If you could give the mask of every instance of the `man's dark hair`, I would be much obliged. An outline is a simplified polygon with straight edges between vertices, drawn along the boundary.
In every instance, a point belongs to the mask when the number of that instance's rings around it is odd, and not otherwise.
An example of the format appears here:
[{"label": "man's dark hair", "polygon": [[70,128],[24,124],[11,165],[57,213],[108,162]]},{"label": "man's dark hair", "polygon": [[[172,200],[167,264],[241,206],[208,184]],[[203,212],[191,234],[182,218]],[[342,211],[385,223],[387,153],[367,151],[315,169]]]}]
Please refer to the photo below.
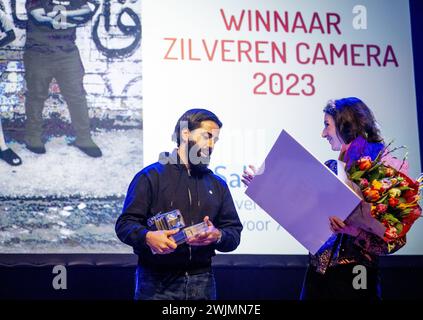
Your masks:
[{"label": "man's dark hair", "polygon": [[211,121],[215,122],[220,129],[222,127],[222,123],[216,115],[212,112],[208,110],[204,109],[190,109],[183,114],[179,119],[176,124],[173,135],[172,136],[172,140],[176,142],[179,147],[180,143],[180,134],[183,129],[187,128],[191,131],[201,127],[201,122],[206,121]]}]

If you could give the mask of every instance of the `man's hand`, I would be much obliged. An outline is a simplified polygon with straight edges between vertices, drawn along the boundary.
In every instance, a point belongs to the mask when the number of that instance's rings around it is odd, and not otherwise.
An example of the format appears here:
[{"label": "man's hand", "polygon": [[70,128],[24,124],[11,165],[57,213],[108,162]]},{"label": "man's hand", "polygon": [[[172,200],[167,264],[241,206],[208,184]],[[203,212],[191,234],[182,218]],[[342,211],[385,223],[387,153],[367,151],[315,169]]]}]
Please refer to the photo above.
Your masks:
[{"label": "man's hand", "polygon": [[167,230],[151,231],[147,232],[146,237],[146,242],[153,252],[159,254],[168,254],[173,252],[177,248],[177,244],[171,236],[179,231],[179,229],[175,229],[173,230]]},{"label": "man's hand", "polygon": [[206,216],[203,221],[207,223],[208,227],[206,231],[196,235],[196,236],[189,238],[187,242],[189,245],[198,246],[204,246],[217,242],[218,240],[221,236],[221,232],[219,229],[215,228],[211,221],[210,221],[208,216]]},{"label": "man's hand", "polygon": [[356,227],[351,225],[345,224],[340,218],[335,216],[331,216],[330,218],[329,216],[330,225],[330,229],[335,233],[341,233],[348,234],[352,236],[358,236],[360,230]]}]

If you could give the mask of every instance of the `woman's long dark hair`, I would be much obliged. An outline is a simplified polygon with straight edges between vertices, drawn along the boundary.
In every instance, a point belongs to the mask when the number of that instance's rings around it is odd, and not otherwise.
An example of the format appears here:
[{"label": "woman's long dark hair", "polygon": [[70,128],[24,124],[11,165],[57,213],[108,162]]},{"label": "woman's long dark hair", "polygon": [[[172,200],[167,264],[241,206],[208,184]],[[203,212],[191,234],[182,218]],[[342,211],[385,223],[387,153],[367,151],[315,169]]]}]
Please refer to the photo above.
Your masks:
[{"label": "woman's long dark hair", "polygon": [[363,101],[355,97],[350,97],[337,100],[329,101],[323,111],[333,117],[338,135],[347,145],[360,136],[364,138],[369,142],[383,142],[380,132],[373,113]]}]

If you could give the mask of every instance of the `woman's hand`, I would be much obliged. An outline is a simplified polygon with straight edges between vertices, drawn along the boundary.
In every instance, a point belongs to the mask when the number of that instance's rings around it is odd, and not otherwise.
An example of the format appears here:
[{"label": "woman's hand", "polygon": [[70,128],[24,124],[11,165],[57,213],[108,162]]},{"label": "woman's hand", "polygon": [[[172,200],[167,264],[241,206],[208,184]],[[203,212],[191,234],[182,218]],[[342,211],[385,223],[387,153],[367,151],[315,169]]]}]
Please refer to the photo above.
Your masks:
[{"label": "woman's hand", "polygon": [[257,169],[252,165],[247,166],[250,168],[251,172],[246,169],[243,172],[242,179],[241,179],[244,184],[248,187],[251,182],[256,174],[257,173]]},{"label": "woman's hand", "polygon": [[332,217],[329,217],[331,231],[335,233],[341,233],[348,234],[352,236],[358,236],[360,229],[354,226],[346,224],[339,218],[335,216],[330,216]]}]

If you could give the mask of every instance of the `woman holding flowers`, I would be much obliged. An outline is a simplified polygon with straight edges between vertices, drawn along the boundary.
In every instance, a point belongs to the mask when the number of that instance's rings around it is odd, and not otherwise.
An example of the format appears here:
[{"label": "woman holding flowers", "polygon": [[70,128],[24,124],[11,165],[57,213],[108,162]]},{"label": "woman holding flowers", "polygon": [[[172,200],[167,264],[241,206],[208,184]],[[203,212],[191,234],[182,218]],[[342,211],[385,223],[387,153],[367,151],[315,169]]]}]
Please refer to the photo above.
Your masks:
[{"label": "woman holding flowers", "polygon": [[[310,255],[310,264],[305,277],[301,299],[337,298],[342,299],[380,299],[380,290],[378,268],[378,257],[396,251],[405,244],[405,237],[397,239],[391,246],[390,251],[386,241],[379,235],[366,231],[351,224],[346,223],[334,215],[330,220],[330,227],[334,233],[315,255]],[[346,98],[329,102],[324,109],[324,128],[321,137],[326,138],[334,151],[340,151],[339,159],[346,163],[346,169],[364,157],[369,157],[360,164],[362,169],[370,169],[371,161],[375,159],[384,148],[384,143],[373,114],[366,104],[357,98]],[[354,288],[353,281],[357,274],[353,272],[355,266],[365,266],[367,285],[365,289]],[[337,161],[328,161],[327,165],[337,173]]]},{"label": "woman holding flowers", "polygon": [[[363,178],[364,173],[374,170],[383,170],[373,164],[386,150],[385,146],[373,114],[366,104],[357,98],[351,97],[328,102],[324,110],[324,128],[321,136],[329,141],[332,150],[339,151],[339,159],[346,163],[345,169],[352,181],[356,182],[363,194],[364,200],[356,210],[362,210],[367,206],[372,208],[372,215],[368,214],[368,218],[372,222],[383,221],[376,225],[383,227],[371,229],[359,224],[351,223],[349,219],[343,221],[335,216],[330,217],[329,222],[333,234],[314,256],[310,254],[310,263],[305,276],[301,299],[356,299],[375,300],[380,299],[380,290],[378,268],[378,260],[379,256],[393,253],[406,244],[405,232],[396,234],[385,220],[377,220],[375,214],[377,205],[381,212],[399,204],[393,190],[383,190],[382,181],[379,186],[375,181],[369,181]],[[243,177],[244,183],[248,185],[254,177],[255,171],[254,167],[250,166],[253,172],[245,171]],[[345,168],[337,168],[337,161],[331,160],[325,163],[334,173]],[[390,187],[401,182],[392,180]],[[394,176],[397,169],[388,168]],[[386,202],[376,203],[381,197]],[[418,207],[417,214],[421,214]],[[395,223],[400,224],[399,220]]]}]

